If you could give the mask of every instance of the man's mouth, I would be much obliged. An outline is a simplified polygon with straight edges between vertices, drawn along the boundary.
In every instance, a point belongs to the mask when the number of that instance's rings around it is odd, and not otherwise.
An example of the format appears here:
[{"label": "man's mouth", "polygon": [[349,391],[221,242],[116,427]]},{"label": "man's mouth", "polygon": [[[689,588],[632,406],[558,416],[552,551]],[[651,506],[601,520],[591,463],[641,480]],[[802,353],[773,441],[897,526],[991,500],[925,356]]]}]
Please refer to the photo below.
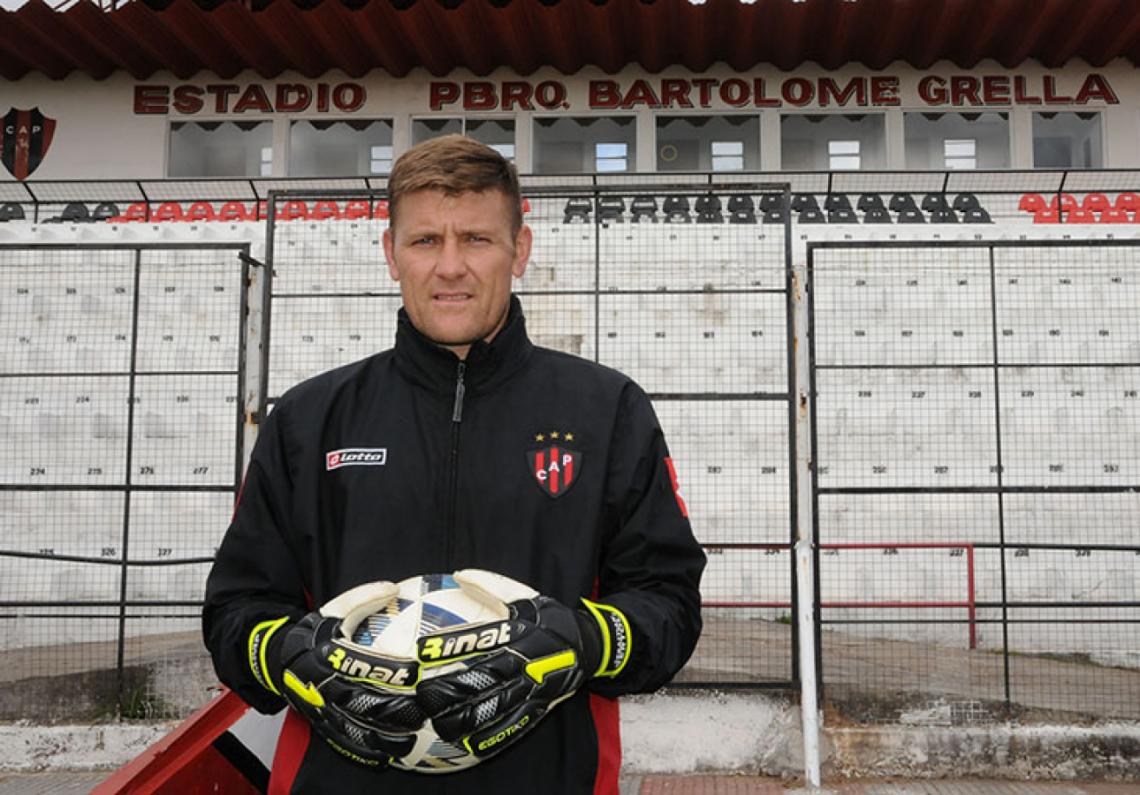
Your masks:
[{"label": "man's mouth", "polygon": [[434,300],[442,302],[462,302],[470,299],[471,295],[468,293],[438,293],[434,295]]}]

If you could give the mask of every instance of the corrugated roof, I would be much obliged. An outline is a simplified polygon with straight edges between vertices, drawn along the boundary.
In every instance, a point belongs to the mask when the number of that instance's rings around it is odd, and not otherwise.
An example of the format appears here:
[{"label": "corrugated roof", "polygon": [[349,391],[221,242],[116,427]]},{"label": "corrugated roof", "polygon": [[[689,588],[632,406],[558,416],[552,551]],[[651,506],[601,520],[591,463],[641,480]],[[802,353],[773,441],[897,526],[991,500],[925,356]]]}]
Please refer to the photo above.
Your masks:
[{"label": "corrugated roof", "polygon": [[248,68],[269,79],[291,69],[313,79],[335,68],[357,78],[377,67],[399,77],[420,66],[439,77],[463,66],[482,76],[501,66],[526,76],[547,65],[568,75],[590,65],[611,73],[634,63],[654,73],[677,64],[697,73],[720,61],[741,72],[766,63],[788,71],[808,61],[832,70],[850,62],[877,70],[899,60],[924,70],[942,59],[968,69],[989,58],[1011,69],[1032,58],[1053,69],[1076,57],[1097,68],[1120,56],[1140,65],[1140,4],[1135,0],[763,0],[747,4],[732,0],[711,0],[699,6],[684,0],[360,0],[220,2],[201,0],[134,2],[111,12],[85,0],[60,13],[38,0],[33,0],[16,11],[0,12],[0,75],[12,81],[35,71],[57,79],[79,71],[101,80],[119,70],[143,80],[164,69],[183,79],[205,70],[227,79]]}]

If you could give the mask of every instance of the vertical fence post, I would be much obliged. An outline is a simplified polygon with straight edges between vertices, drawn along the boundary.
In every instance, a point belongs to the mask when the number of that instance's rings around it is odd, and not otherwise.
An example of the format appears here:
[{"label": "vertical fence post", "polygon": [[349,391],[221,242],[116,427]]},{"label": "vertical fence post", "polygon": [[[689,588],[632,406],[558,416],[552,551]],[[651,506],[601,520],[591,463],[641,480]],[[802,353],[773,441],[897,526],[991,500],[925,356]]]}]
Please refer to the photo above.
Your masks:
[{"label": "vertical fence post", "polygon": [[816,610],[813,535],[814,520],[811,410],[813,397],[811,387],[807,265],[805,259],[793,257],[792,247],[790,195],[786,190],[782,198],[785,227],[786,257],[791,271],[789,285],[792,308],[792,340],[796,389],[791,396],[795,418],[794,437],[795,441],[796,489],[794,514],[796,518],[794,554],[796,571],[796,595],[801,694],[801,712],[806,782],[813,788],[820,787],[820,722],[816,668]]}]

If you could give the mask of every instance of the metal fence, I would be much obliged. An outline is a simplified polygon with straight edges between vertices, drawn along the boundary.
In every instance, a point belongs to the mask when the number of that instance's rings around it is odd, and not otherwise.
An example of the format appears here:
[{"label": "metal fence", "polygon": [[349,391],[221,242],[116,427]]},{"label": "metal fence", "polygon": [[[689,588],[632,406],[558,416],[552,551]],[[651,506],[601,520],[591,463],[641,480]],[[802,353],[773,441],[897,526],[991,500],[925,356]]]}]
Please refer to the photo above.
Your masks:
[{"label": "metal fence", "polygon": [[230,512],[240,476],[245,287],[250,266],[247,246],[69,246],[0,246],[0,435],[5,453],[0,464],[0,658],[4,659],[0,718],[45,721],[115,717],[152,718],[180,716],[207,700],[210,669],[200,641],[199,617],[206,573]]},{"label": "metal fence", "polygon": [[856,717],[946,723],[1063,715],[1066,720],[1140,718],[1140,397],[1140,243],[1135,241],[973,242],[816,243],[808,246],[813,361],[815,493],[822,670],[826,693],[845,703]]}]

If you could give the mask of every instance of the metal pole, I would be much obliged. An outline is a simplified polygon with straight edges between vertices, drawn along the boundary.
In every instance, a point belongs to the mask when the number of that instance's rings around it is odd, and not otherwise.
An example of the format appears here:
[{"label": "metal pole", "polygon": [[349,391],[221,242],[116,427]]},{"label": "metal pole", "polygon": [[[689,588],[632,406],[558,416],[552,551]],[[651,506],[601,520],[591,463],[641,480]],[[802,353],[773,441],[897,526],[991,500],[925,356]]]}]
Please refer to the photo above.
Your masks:
[{"label": "metal pole", "polygon": [[796,572],[796,592],[801,694],[801,711],[806,784],[817,789],[821,784],[820,742],[821,725],[817,695],[815,624],[817,619],[814,589],[813,527],[814,523],[811,409],[812,393],[810,380],[808,286],[806,257],[792,255],[791,216],[787,193],[784,193],[786,228],[785,242],[792,258],[791,288],[795,379],[795,390],[793,394],[795,418],[796,504],[796,538],[794,549]]}]

